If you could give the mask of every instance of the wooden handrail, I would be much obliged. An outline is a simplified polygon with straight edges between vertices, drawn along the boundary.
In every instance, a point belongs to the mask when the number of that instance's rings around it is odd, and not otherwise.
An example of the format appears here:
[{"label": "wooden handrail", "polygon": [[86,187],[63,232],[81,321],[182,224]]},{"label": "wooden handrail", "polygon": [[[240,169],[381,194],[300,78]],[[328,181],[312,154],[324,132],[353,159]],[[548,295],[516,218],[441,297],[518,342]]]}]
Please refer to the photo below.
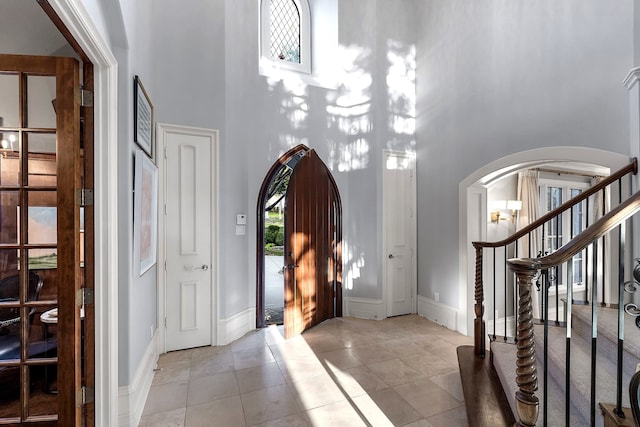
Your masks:
[{"label": "wooden handrail", "polygon": [[577,196],[564,203],[557,208],[549,212],[530,224],[501,241],[493,242],[489,242],[477,241],[472,243],[475,248],[482,248],[501,247],[512,243],[531,232],[553,218],[557,216],[586,199],[590,196],[605,188],[612,183],[630,173],[637,174],[638,170],[638,163],[637,158],[633,158],[631,163],[604,179],[599,183],[588,189],[582,192]]},{"label": "wooden handrail", "polygon": [[566,262],[596,239],[601,237],[613,228],[640,210],[640,191],[634,194],[595,222],[576,236],[571,241],[554,252],[543,257],[537,258],[519,258],[509,259],[507,262],[513,270],[531,270],[546,269]]}]

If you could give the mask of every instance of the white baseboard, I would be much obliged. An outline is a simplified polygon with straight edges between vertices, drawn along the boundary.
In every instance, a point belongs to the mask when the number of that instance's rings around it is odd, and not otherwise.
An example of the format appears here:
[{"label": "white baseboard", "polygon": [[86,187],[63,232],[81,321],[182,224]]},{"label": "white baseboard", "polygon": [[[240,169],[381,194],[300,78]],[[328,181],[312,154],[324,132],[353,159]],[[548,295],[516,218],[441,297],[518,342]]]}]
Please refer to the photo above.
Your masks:
[{"label": "white baseboard", "polygon": [[226,345],[241,337],[250,331],[256,329],[256,311],[255,307],[251,307],[226,319],[220,319],[218,322],[218,332],[217,337],[218,341],[215,345]]},{"label": "white baseboard", "polygon": [[135,427],[139,424],[149,392],[152,382],[159,354],[158,349],[159,344],[158,341],[159,334],[157,328],[155,333],[132,380],[131,384],[119,387],[118,394],[118,425],[121,427]]},{"label": "white baseboard", "polygon": [[351,297],[346,297],[344,300],[345,306],[344,315],[359,318],[373,320],[381,320],[387,317],[382,300]]},{"label": "white baseboard", "polygon": [[446,327],[452,330],[458,330],[457,325],[457,320],[458,310],[453,307],[441,303],[426,297],[418,295],[418,314],[438,324]]}]

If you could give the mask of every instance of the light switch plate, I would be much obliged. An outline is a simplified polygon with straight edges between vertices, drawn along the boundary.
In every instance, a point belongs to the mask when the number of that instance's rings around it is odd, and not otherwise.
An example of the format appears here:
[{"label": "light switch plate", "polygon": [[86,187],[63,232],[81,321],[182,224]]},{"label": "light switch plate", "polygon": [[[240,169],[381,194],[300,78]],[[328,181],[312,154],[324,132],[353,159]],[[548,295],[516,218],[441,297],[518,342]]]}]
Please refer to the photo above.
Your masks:
[{"label": "light switch plate", "polygon": [[244,225],[237,225],[236,228],[236,235],[245,235],[246,232],[245,227]]}]

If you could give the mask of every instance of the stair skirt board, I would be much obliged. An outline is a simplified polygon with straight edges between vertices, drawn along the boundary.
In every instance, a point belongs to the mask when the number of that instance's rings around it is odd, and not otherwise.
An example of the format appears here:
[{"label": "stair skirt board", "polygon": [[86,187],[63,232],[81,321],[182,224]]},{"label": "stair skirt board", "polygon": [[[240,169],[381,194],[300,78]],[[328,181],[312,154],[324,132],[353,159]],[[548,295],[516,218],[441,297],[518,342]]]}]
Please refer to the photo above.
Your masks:
[{"label": "stair skirt board", "polygon": [[[570,386],[571,412],[571,426],[590,425],[591,398],[591,306],[572,305],[571,370]],[[617,325],[618,313],[616,309],[597,307],[598,329],[596,368],[596,405],[600,403],[614,403],[616,398]],[[564,425],[565,417],[565,380],[566,328],[562,327],[549,326],[548,361],[548,425]],[[515,345],[497,341],[491,344],[491,354],[494,366],[499,377],[512,410],[515,416],[515,393],[517,388],[515,383],[516,349]],[[623,361],[623,406],[629,408],[628,384],[640,360],[640,331],[636,328],[634,319],[625,315],[625,335]],[[536,394],[540,400],[539,425],[543,416],[543,398],[544,325],[535,325],[536,353],[538,364],[538,390]],[[600,408],[596,406],[596,427],[604,425]]]}]

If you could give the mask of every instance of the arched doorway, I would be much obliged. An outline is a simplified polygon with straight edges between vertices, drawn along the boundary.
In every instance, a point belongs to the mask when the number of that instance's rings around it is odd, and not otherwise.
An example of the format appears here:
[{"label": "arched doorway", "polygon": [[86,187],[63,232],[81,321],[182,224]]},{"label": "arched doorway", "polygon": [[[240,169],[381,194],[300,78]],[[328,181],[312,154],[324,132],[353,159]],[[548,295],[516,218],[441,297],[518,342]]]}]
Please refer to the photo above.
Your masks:
[{"label": "arched doorway", "polygon": [[[327,319],[342,315],[341,286],[341,205],[338,189],[329,170],[314,151],[303,145],[298,145],[282,155],[269,170],[262,184],[258,199],[257,214],[257,259],[256,324],[259,328],[271,324],[284,324],[287,337],[299,333]],[[267,289],[271,292],[282,292],[282,294],[267,294]],[[277,300],[282,301],[282,307],[278,307]]]},{"label": "arched doorway", "polygon": [[466,335],[473,332],[474,294],[475,255],[471,242],[486,239],[487,210],[487,186],[490,182],[507,175],[516,173],[520,170],[557,163],[570,162],[585,165],[595,165],[608,168],[614,172],[629,163],[629,157],[621,154],[597,149],[582,147],[548,147],[521,152],[503,157],[480,168],[459,183],[459,248],[460,252],[459,269],[459,294],[460,308],[458,312],[458,330]]}]

